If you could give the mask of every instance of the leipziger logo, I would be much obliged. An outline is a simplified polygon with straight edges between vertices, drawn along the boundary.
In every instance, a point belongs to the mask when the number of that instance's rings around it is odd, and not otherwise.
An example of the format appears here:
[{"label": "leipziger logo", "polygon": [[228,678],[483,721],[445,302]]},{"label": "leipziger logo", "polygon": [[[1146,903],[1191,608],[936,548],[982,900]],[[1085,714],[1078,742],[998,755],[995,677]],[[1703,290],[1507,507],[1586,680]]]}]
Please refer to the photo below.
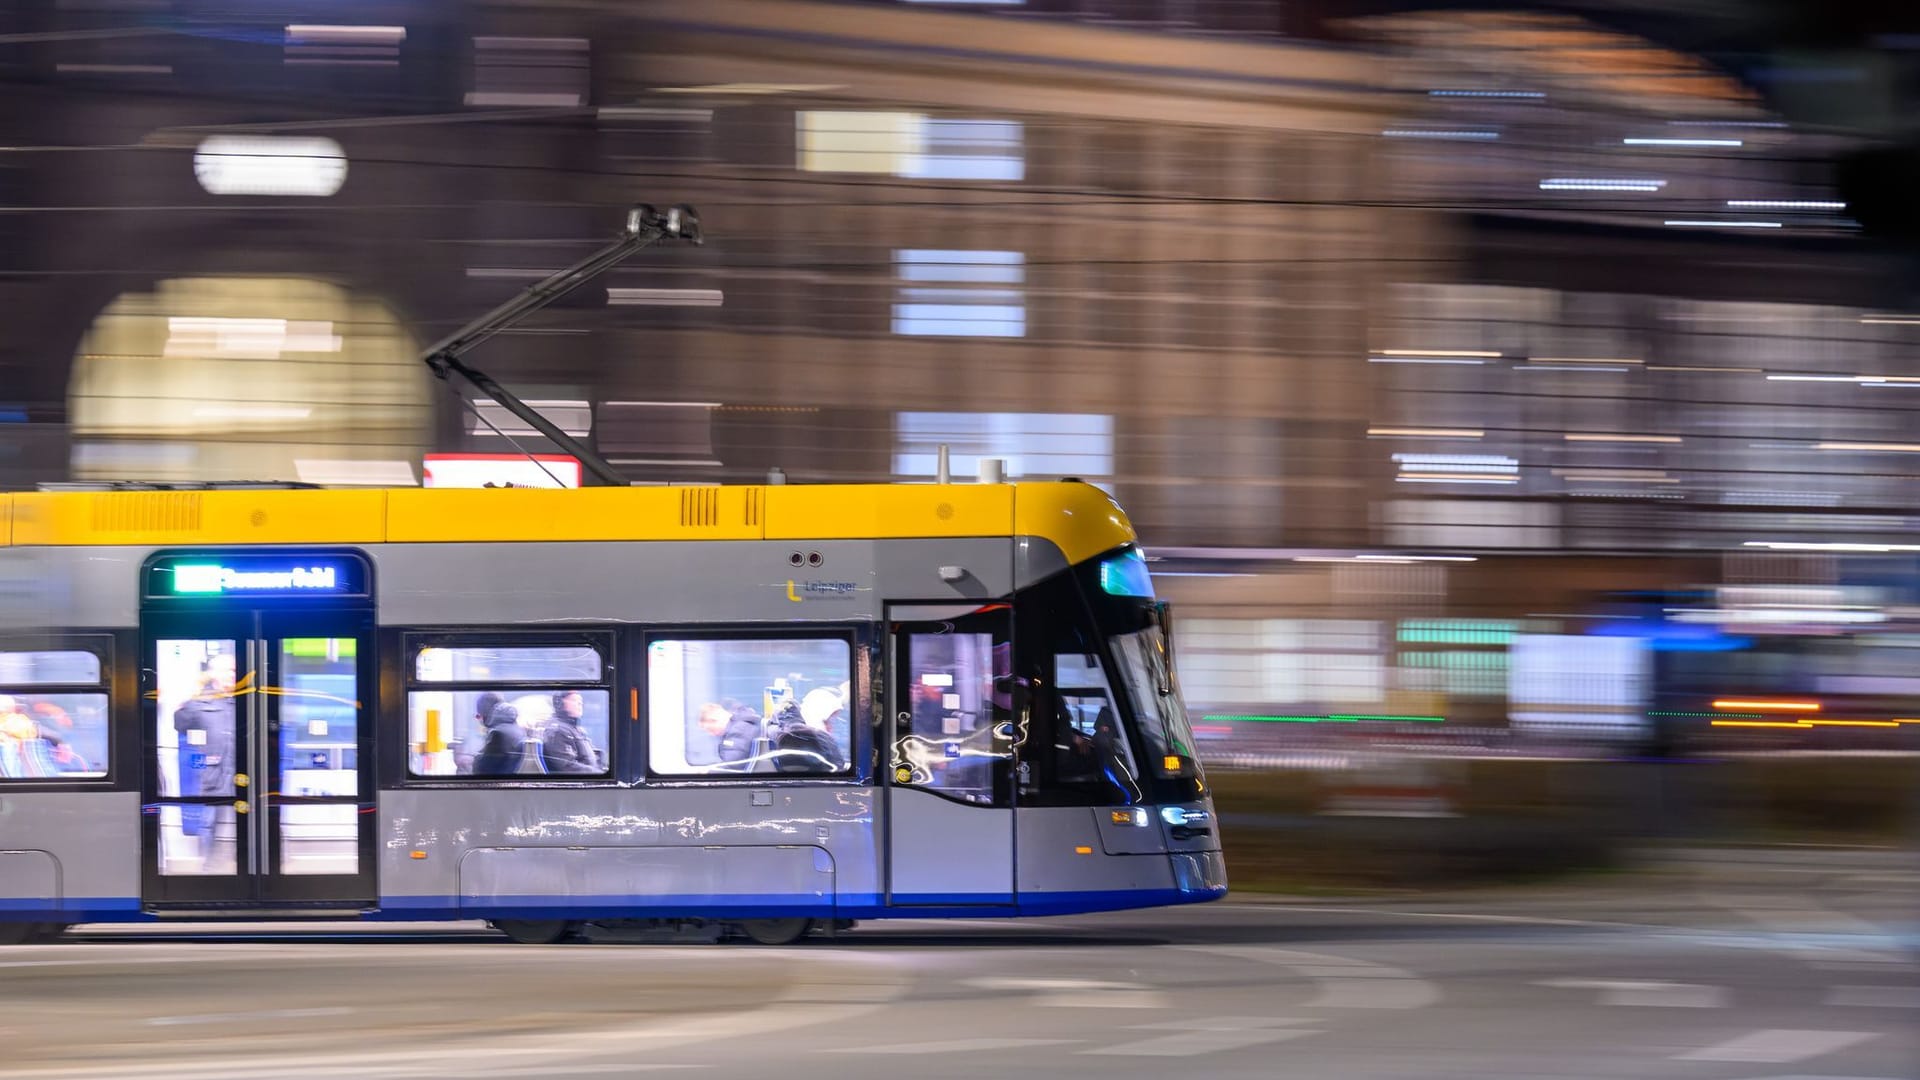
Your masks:
[{"label": "leipziger logo", "polygon": [[835,581],[816,581],[798,582],[790,578],[786,583],[786,596],[789,601],[799,603],[808,600],[851,600],[855,598],[857,585],[853,582]]}]

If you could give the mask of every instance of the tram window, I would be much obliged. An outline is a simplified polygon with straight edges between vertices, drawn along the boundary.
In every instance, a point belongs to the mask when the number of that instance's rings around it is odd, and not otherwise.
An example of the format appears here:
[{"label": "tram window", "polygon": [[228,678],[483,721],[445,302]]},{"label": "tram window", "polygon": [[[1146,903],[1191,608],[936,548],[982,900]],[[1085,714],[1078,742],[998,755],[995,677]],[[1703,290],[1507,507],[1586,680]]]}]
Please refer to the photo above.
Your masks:
[{"label": "tram window", "polygon": [[603,778],[611,774],[612,695],[602,643],[576,640],[542,644],[434,640],[414,652],[408,699],[409,774],[433,779],[453,776],[571,779]]},{"label": "tram window", "polygon": [[1098,656],[1079,653],[1065,653],[1054,656],[1057,713],[1052,742],[1055,779],[1064,785],[1099,784],[1137,792],[1137,770],[1127,740],[1120,727],[1113,693]]},{"label": "tram window", "polygon": [[610,692],[604,689],[513,690],[499,691],[469,690],[458,691],[416,690],[409,693],[410,772],[417,777],[490,776],[581,778],[607,775],[609,770]]},{"label": "tram window", "polygon": [[602,660],[599,652],[592,645],[570,644],[562,646],[467,646],[422,648],[416,657],[415,677],[418,682],[593,682],[602,679]]},{"label": "tram window", "polygon": [[107,776],[109,714],[106,694],[38,693],[17,689],[0,689],[0,780],[33,779],[95,778]]},{"label": "tram window", "polygon": [[96,779],[108,775],[110,715],[99,654],[84,650],[0,650],[0,780]]},{"label": "tram window", "polygon": [[652,639],[648,646],[648,694],[649,770],[656,775],[683,777],[763,773],[805,775],[843,775],[852,771],[852,720],[857,719],[851,687],[852,647],[844,638],[729,638]]},{"label": "tram window", "polygon": [[83,650],[40,650],[36,651],[0,652],[0,685],[97,684],[102,681],[100,657],[94,652]]},{"label": "tram window", "polygon": [[[1014,743],[1011,647],[1004,630],[1005,616],[984,615],[943,625],[939,632],[906,633],[897,657],[904,668],[904,697],[889,764],[896,784],[932,790],[963,802],[987,805],[1003,804]],[[970,631],[968,622],[983,629]]]},{"label": "tram window", "polygon": [[1033,683],[1018,779],[1022,804],[1037,806],[1105,806],[1138,804],[1148,797],[1127,721],[1115,694],[1087,609],[1071,575],[1060,575],[1025,589],[1016,601],[1016,638],[1020,643],[1018,676]]}]

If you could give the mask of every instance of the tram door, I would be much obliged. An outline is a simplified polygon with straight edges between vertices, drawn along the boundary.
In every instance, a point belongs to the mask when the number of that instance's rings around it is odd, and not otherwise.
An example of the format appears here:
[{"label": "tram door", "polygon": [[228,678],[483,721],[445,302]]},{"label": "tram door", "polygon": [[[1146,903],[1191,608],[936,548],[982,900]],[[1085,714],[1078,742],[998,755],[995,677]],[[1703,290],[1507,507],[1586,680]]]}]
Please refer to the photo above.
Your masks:
[{"label": "tram door", "polygon": [[364,591],[365,567],[356,560],[227,555],[213,559],[171,558],[150,564],[148,601],[143,616],[143,727],[148,776],[144,820],[144,900],[149,904],[248,906],[353,906],[374,900],[372,738],[372,613],[361,598],[286,592],[301,588]]},{"label": "tram door", "polygon": [[1010,608],[1006,604],[978,605],[896,605],[889,608],[890,669],[886,767],[887,896],[891,905],[1008,905],[1014,902],[1014,730]]}]

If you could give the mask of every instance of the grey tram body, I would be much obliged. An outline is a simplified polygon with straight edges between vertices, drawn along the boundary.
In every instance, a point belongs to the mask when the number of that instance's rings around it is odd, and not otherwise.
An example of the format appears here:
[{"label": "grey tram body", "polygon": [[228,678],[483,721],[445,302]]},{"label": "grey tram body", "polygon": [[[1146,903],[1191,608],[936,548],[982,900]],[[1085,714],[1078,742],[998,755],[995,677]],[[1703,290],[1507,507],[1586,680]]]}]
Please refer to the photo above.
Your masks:
[{"label": "grey tram body", "polygon": [[[385,715],[399,658],[382,651],[362,714],[374,732],[373,765],[362,772],[363,814],[370,814],[370,893],[356,903],[323,905],[330,914],[393,919],[860,918],[1055,914],[1206,901],[1226,892],[1217,831],[1178,838],[1150,805],[1151,820],[1123,824],[1112,806],[975,807],[890,781],[870,722],[851,778],[795,778],[773,774],[668,781],[616,770],[614,778],[519,786],[399,782],[379,759],[406,752],[402,718]],[[883,657],[889,604],[971,604],[996,600],[1069,569],[1053,542],[1031,537],[984,538],[710,542],[656,541],[368,544],[325,548],[364,556],[371,569],[371,636],[383,642],[396,630],[475,631],[639,627],[865,628]],[[0,784],[0,921],[52,924],[155,918],[177,913],[314,914],[299,905],[157,903],[143,879],[152,832],[141,825],[151,782],[154,718],[135,670],[147,666],[142,573],[150,557],[179,549],[140,547],[12,547],[8,576],[28,589],[36,612],[58,612],[62,626],[33,633],[111,639],[112,751],[109,776],[82,784]],[[793,600],[796,577],[853,584]],[[882,708],[887,660],[870,674]],[[818,567],[791,565],[799,553],[819,554]],[[619,692],[614,716],[626,724],[625,692]],[[274,546],[199,550],[273,552]],[[1204,798],[1185,807],[1211,815]],[[0,625],[0,638],[26,633]]]}]

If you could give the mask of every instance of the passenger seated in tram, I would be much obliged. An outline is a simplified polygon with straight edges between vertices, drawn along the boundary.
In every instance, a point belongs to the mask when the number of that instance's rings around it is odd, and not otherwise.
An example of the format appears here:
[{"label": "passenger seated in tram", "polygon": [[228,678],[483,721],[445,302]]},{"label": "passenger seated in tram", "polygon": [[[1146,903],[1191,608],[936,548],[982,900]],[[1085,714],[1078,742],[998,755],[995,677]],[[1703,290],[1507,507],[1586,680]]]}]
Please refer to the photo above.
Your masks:
[{"label": "passenger seated in tram", "polygon": [[488,738],[489,732],[487,721],[494,708],[504,700],[500,694],[489,691],[480,694],[475,702],[473,714],[465,734],[450,750],[456,775],[473,774],[475,758]]},{"label": "passenger seated in tram", "polygon": [[485,740],[473,760],[473,775],[504,776],[518,773],[526,759],[527,733],[519,724],[519,710],[510,703],[500,702],[493,707],[485,722],[487,732]]},{"label": "passenger seated in tram", "polygon": [[92,771],[89,762],[58,729],[73,727],[72,719],[58,705],[46,701],[25,705],[9,695],[0,695],[0,777],[13,779],[51,777],[64,773]]},{"label": "passenger seated in tram", "polygon": [[835,721],[844,722],[844,701],[840,694],[831,688],[821,687],[810,691],[799,705],[797,722],[789,722],[775,741],[775,766],[777,771],[792,773],[836,773],[846,769],[846,758],[832,732]]},{"label": "passenger seated in tram", "polygon": [[716,750],[718,771],[749,772],[763,733],[763,720],[756,711],[731,699],[716,703],[711,703],[702,707],[701,716],[702,727],[718,739]]},{"label": "passenger seated in tram", "polygon": [[605,771],[598,754],[581,725],[584,708],[583,696],[577,691],[564,691],[553,695],[553,712],[542,739],[543,758],[550,773],[597,774]]}]

